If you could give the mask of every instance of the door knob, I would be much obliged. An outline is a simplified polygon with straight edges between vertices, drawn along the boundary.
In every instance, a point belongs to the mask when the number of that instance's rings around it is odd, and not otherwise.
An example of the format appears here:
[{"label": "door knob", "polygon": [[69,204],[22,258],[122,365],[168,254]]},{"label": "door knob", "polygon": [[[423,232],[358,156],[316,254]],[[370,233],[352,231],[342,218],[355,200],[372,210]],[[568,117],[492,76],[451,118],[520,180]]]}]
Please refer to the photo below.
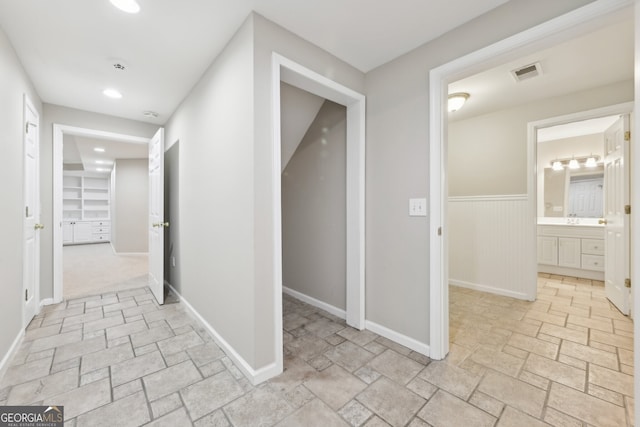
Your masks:
[{"label": "door knob", "polygon": [[34,225],[34,228],[35,230],[44,229],[44,225],[38,223]]},{"label": "door knob", "polygon": [[604,224],[606,225],[608,223],[606,219],[599,219],[598,222],[598,224]]}]

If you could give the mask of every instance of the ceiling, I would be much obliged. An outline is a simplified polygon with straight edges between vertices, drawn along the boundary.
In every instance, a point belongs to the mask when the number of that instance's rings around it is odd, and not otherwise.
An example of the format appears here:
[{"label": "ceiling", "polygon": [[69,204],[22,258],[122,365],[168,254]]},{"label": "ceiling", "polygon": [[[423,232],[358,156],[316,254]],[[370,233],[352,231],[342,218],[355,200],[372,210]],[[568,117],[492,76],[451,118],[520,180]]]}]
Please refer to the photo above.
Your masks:
[{"label": "ceiling", "polygon": [[[70,135],[65,135],[63,142],[63,164],[65,170],[81,170],[109,174],[113,168],[114,163],[116,159],[144,159],[148,158],[148,145],[107,140]],[[94,150],[101,147],[105,151],[99,152]]]},{"label": "ceiling", "polygon": [[[457,121],[543,99],[567,94],[623,81],[633,80],[634,72],[634,35],[633,14],[620,15],[618,21],[582,36],[504,64],[450,84],[448,93],[469,92],[470,96],[462,109],[449,114],[450,121]],[[511,74],[512,70],[537,62],[541,64],[542,72],[540,76],[518,82]]]},{"label": "ceiling", "polygon": [[584,120],[538,129],[536,138],[538,143],[565,139],[580,136],[589,135],[602,134],[619,119],[620,115],[614,115],[599,118]]},{"label": "ceiling", "polygon": [[[159,124],[166,121],[252,10],[275,22],[364,72],[371,70],[508,1],[506,0],[348,0],[301,1],[297,0],[140,0],[141,13],[133,15],[122,12],[113,7],[108,0],[0,0],[0,25],[7,34],[43,102]],[[124,96],[120,100],[107,99],[101,92],[108,87],[117,88]],[[158,118],[146,118],[142,113],[149,110],[157,112]],[[114,62],[127,66],[125,72],[114,69]]]}]

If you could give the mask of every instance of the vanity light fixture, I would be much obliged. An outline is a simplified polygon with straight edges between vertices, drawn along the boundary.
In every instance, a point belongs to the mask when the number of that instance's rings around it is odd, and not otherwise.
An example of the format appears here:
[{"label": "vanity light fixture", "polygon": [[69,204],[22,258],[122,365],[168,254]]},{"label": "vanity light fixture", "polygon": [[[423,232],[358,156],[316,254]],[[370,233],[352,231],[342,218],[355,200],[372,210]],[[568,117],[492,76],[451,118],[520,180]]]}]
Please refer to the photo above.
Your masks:
[{"label": "vanity light fixture", "polygon": [[136,14],[140,11],[140,7],[136,0],[110,0],[112,5],[124,12],[132,14]]},{"label": "vanity light fixture", "polygon": [[567,167],[570,169],[579,169],[583,165],[590,168],[597,167],[601,157],[597,155],[590,154],[589,156],[574,156],[570,158],[557,158],[551,162],[551,168],[555,171],[560,171]]},{"label": "vanity light fixture", "polygon": [[580,166],[577,160],[574,158],[569,161],[568,167],[571,169],[579,169],[580,167]]},{"label": "vanity light fixture", "polygon": [[456,93],[448,95],[448,112],[454,112],[460,109],[465,103],[470,96],[468,93],[460,92]]},{"label": "vanity light fixture", "polygon": [[597,167],[597,163],[595,157],[591,156],[586,160],[585,164],[585,168],[586,167],[590,168]]},{"label": "vanity light fixture", "polygon": [[557,160],[552,163],[552,169],[555,171],[560,171],[564,169],[564,168],[561,162]]}]

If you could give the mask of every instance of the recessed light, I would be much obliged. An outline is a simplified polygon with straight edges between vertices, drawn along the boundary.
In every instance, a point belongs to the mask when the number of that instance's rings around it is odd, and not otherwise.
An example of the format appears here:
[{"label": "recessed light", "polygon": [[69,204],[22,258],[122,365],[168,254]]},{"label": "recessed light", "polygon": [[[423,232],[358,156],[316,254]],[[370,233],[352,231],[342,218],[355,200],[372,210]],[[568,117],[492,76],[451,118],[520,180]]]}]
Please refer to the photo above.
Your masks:
[{"label": "recessed light", "polygon": [[107,162],[103,160],[96,160],[95,163],[98,164],[106,164]]},{"label": "recessed light", "polygon": [[114,99],[118,99],[122,98],[122,94],[118,91],[114,89],[110,88],[108,88],[103,91],[103,93],[104,95],[110,98]]},{"label": "recessed light", "polygon": [[101,168],[96,168],[96,171],[99,172],[106,172],[110,170],[111,169]]},{"label": "recessed light", "polygon": [[105,152],[105,149],[101,147],[95,147],[94,150],[96,152],[101,152],[101,153]]},{"label": "recessed light", "polygon": [[134,0],[110,0],[113,5],[117,8],[127,13],[134,14],[140,12],[140,7],[138,3]]}]

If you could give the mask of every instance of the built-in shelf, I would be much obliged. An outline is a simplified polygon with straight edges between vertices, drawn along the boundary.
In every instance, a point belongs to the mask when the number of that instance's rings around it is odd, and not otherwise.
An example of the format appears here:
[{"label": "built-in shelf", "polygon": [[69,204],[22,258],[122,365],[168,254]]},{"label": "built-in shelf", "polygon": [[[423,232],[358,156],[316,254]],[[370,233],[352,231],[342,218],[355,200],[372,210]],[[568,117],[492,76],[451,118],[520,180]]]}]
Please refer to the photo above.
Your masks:
[{"label": "built-in shelf", "polygon": [[63,177],[63,244],[92,243],[110,241],[110,178],[106,176],[90,176],[82,172],[66,172]]}]

